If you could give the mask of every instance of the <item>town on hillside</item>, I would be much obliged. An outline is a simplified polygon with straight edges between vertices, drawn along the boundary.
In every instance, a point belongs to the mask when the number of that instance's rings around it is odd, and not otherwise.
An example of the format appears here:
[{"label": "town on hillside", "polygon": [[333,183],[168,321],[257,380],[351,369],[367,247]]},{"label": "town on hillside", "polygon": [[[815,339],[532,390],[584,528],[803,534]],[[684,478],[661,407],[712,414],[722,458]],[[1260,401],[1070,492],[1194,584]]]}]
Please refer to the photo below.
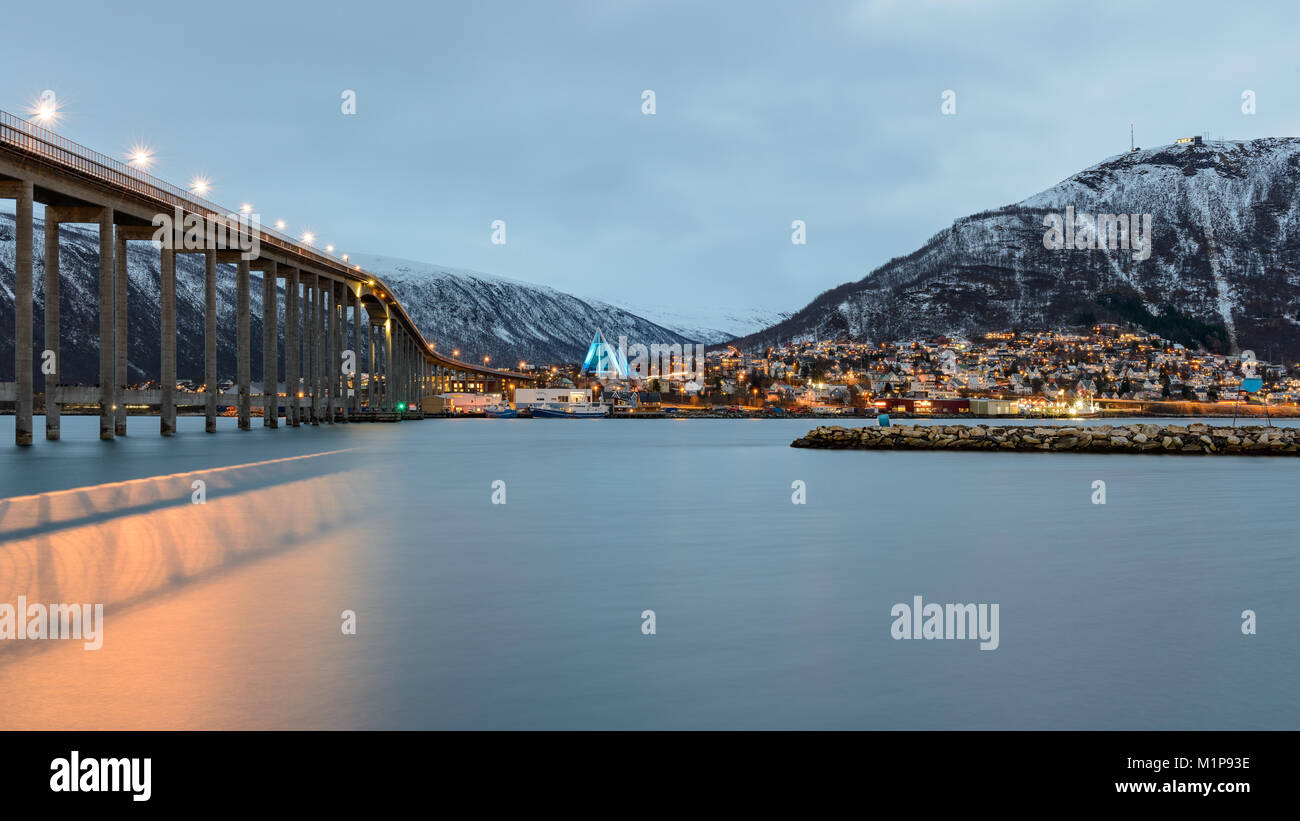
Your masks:
[{"label": "town on hillside", "polygon": [[1228,356],[1195,350],[1153,334],[1100,323],[1084,331],[993,332],[973,339],[946,337],[888,342],[817,341],[792,343],[753,354],[722,345],[705,353],[703,372],[692,368],[691,354],[667,353],[642,373],[636,364],[629,367],[626,378],[600,377],[575,366],[548,366],[550,386],[589,389],[595,401],[606,401],[617,413],[700,413],[860,415],[887,413],[903,416],[1073,416],[1158,413],[1179,415],[1300,414],[1300,377],[1284,365],[1260,361],[1249,350]]}]

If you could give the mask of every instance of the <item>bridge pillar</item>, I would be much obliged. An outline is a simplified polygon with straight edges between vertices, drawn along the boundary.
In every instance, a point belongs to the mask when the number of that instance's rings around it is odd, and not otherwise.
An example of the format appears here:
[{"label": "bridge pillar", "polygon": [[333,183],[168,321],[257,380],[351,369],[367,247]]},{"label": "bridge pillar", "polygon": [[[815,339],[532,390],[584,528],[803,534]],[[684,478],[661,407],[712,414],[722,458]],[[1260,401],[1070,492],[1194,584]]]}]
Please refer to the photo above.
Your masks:
[{"label": "bridge pillar", "polygon": [[250,262],[241,257],[237,263],[237,394],[238,429],[249,430],[251,419],[251,376],[250,281]]},{"label": "bridge pillar", "polygon": [[413,344],[410,335],[404,331],[403,336],[403,400],[409,408],[412,403],[413,395],[412,385],[415,362],[413,356]]},{"label": "bridge pillar", "polygon": [[362,356],[361,344],[362,322],[360,298],[360,285],[354,290],[349,286],[350,299],[352,303],[352,312],[353,322],[351,330],[352,349],[354,353],[354,369],[352,377],[352,384],[353,394],[351,400],[352,410],[359,415],[361,407],[361,400],[360,379]]},{"label": "bridge pillar", "polygon": [[340,365],[339,330],[339,288],[338,283],[331,279],[329,283],[329,319],[328,342],[329,352],[326,362],[328,396],[327,401],[327,419],[329,424],[333,424],[335,411],[338,407],[338,392]]},{"label": "bridge pillar", "polygon": [[394,409],[393,392],[394,387],[393,380],[393,336],[392,321],[391,317],[384,322],[383,351],[382,358],[384,378],[382,384],[383,397],[381,404],[385,409],[390,411]]},{"label": "bridge pillar", "polygon": [[[41,356],[44,378],[46,440],[59,441],[60,434],[59,372],[61,368],[60,329],[59,222],[53,208],[47,207],[45,215],[45,237],[44,338],[45,350],[53,354],[52,361],[47,364],[45,352]],[[52,366],[53,372],[47,374],[46,369]]]},{"label": "bridge pillar", "polygon": [[277,345],[278,341],[277,294],[276,280],[278,263],[272,259],[265,263],[263,271],[263,398],[264,415],[263,420],[264,427],[278,428],[278,366]]},{"label": "bridge pillar", "polygon": [[366,403],[368,410],[374,410],[376,406],[377,392],[376,342],[375,325],[371,322],[367,311],[365,327],[366,327],[369,348],[367,364],[368,368],[367,391]]},{"label": "bridge pillar", "polygon": [[161,384],[160,429],[161,436],[173,436],[176,431],[176,406],[175,399],[176,377],[176,345],[177,339],[175,293],[176,282],[175,267],[176,251],[176,238],[174,234],[165,241],[160,253],[160,308],[161,322],[160,345],[160,380]]},{"label": "bridge pillar", "polygon": [[299,315],[300,293],[300,274],[297,268],[287,269],[285,280],[285,340],[286,424],[297,428],[300,424],[300,413],[299,396],[301,392],[301,379],[299,371],[301,330]]},{"label": "bridge pillar", "polygon": [[114,369],[113,381],[116,388],[116,406],[114,414],[114,432],[116,436],[125,436],[127,432],[127,411],[125,397],[129,378],[127,373],[128,351],[127,300],[128,288],[127,239],[125,231],[119,227],[116,231],[114,256],[115,280],[114,312],[115,316]]},{"label": "bridge pillar", "polygon": [[320,336],[322,308],[321,302],[322,296],[319,276],[313,276],[311,287],[310,333],[308,339],[312,351],[311,356],[310,383],[311,424],[316,427],[320,422],[320,377],[322,353]]},{"label": "bridge pillar", "polygon": [[393,389],[393,406],[396,410],[398,405],[405,401],[403,386],[404,350],[404,335],[401,328],[397,327],[391,337],[393,349],[392,385]]},{"label": "bridge pillar", "polygon": [[299,409],[300,423],[313,424],[314,406],[312,400],[312,380],[314,357],[312,352],[313,342],[312,320],[314,300],[313,289],[314,275],[303,273],[301,277],[302,289],[300,307],[302,329],[300,344],[301,353],[300,376],[302,384],[301,392],[308,403],[305,411]]},{"label": "bridge pillar", "polygon": [[348,340],[348,304],[349,290],[347,282],[335,284],[335,293],[339,299],[338,312],[340,324],[338,346],[336,351],[335,372],[339,383],[338,400],[341,414],[340,418],[342,422],[349,422],[350,400],[348,393],[348,375],[342,370],[343,351],[349,349]]},{"label": "bridge pillar", "polygon": [[204,337],[205,355],[205,433],[215,433],[217,429],[217,291],[217,261],[215,248],[208,248],[205,252],[205,329]]},{"label": "bridge pillar", "polygon": [[104,208],[100,214],[99,227],[99,251],[100,255],[99,286],[99,326],[100,358],[99,369],[100,405],[100,440],[113,440],[115,433],[114,423],[116,410],[114,383],[115,347],[116,343],[115,275],[114,253],[116,249],[113,208]]},{"label": "bridge pillar", "polygon": [[33,386],[33,318],[34,304],[33,291],[34,201],[33,182],[26,180],[18,181],[15,199],[16,230],[15,247],[15,376],[17,393],[15,407],[15,445],[32,446]]}]

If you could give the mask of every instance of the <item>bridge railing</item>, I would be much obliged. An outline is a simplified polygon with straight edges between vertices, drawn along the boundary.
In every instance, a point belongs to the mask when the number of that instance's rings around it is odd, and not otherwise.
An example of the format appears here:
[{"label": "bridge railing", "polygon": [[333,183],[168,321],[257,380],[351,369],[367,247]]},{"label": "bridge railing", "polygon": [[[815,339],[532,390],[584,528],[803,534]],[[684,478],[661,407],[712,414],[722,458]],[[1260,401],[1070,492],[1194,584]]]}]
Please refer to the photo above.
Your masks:
[{"label": "bridge railing", "polygon": [[[20,116],[0,110],[0,145],[8,146],[26,155],[33,155],[46,163],[74,170],[82,175],[133,193],[163,205],[178,207],[230,227],[233,220],[241,220],[236,213],[219,205],[119,160],[90,149]],[[271,247],[307,258],[325,267],[358,279],[372,280],[391,295],[391,291],[378,276],[326,254],[277,230],[265,227],[259,222],[252,225],[259,233],[259,240]],[[439,358],[429,353],[427,341],[401,303],[394,300],[393,304],[398,314],[412,330],[428,357]],[[479,372],[492,370],[463,363],[455,363],[470,371]],[[239,221],[232,227],[250,231],[248,222]]]},{"label": "bridge railing", "polygon": [[[230,226],[231,218],[240,219],[236,213],[119,160],[97,152],[17,115],[0,110],[0,142],[59,166],[72,169],[88,177],[124,189],[166,205],[177,206]],[[356,266],[350,266],[278,231],[264,226],[260,222],[254,224],[262,242],[279,249],[297,254],[334,269],[349,272],[356,277],[376,278]],[[239,223],[247,230],[247,223]]]}]

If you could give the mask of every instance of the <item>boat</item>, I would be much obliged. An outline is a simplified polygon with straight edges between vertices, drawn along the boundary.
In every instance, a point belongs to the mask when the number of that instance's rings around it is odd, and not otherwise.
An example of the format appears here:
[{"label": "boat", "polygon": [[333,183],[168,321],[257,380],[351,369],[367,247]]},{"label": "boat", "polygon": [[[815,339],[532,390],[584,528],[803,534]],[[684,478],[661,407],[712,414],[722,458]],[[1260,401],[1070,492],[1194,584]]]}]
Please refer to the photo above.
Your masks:
[{"label": "boat", "polygon": [[532,418],[602,418],[608,416],[608,406],[597,403],[550,403],[532,408]]},{"label": "boat", "polygon": [[506,403],[499,404],[489,405],[483,408],[484,415],[489,418],[518,418],[518,411]]}]

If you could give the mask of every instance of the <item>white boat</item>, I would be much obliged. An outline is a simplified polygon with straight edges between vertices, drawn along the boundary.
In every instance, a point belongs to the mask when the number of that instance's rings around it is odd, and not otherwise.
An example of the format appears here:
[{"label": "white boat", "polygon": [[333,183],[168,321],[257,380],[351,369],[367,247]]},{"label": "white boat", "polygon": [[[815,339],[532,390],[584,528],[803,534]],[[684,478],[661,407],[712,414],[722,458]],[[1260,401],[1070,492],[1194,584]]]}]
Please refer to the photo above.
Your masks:
[{"label": "white boat", "polygon": [[608,416],[608,408],[605,404],[593,403],[546,403],[548,404],[532,407],[532,414],[534,418],[602,418]]}]

